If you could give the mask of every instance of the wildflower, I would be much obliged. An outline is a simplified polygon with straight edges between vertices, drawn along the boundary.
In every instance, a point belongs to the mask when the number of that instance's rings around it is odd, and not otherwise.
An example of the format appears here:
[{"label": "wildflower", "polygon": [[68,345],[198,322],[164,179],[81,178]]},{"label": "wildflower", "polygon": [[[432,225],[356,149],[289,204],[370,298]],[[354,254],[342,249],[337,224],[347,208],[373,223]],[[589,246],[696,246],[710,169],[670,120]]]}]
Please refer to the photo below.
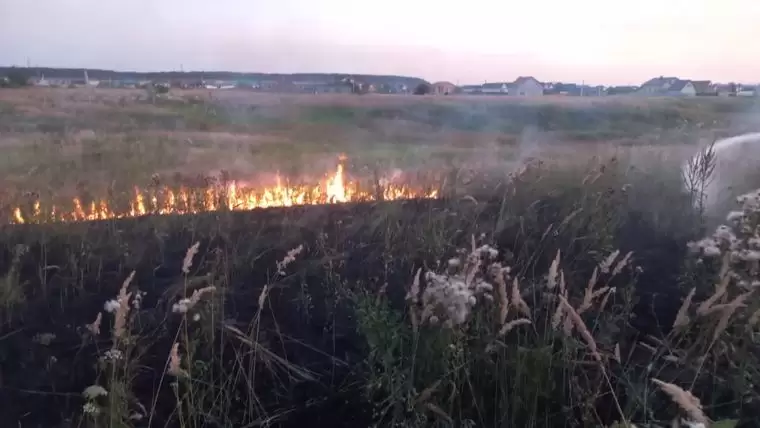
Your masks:
[{"label": "wildflower", "polygon": [[167,370],[167,374],[177,377],[182,377],[187,374],[181,367],[181,359],[179,353],[179,343],[175,342],[172,347],[170,353],[169,360],[169,364]]},{"label": "wildflower", "polygon": [[742,220],[745,214],[741,211],[730,211],[726,218],[726,221],[734,223],[738,222]]},{"label": "wildflower", "polygon": [[564,296],[559,296],[560,304],[564,306],[564,310],[567,315],[566,320],[572,323],[575,328],[579,331],[591,354],[598,362],[602,362],[601,356],[598,352],[596,343],[584,322],[580,316],[570,304]]},{"label": "wildflower", "polygon": [[199,248],[200,242],[196,242],[190,247],[189,247],[184,258],[182,268],[182,273],[189,274],[190,269],[192,266],[193,258],[197,253]]},{"label": "wildflower", "polygon": [[83,413],[91,415],[94,415],[99,414],[100,410],[98,406],[94,403],[90,401],[87,401],[83,406]]},{"label": "wildflower", "polygon": [[106,301],[104,305],[104,310],[109,313],[113,313],[114,312],[118,309],[120,305],[118,301],[119,300],[113,299]]},{"label": "wildflower", "polygon": [[303,245],[299,245],[299,246],[288,251],[286,255],[283,260],[277,262],[277,270],[278,274],[283,275],[285,274],[284,270],[289,264],[293,262],[296,258],[303,250]]},{"label": "wildflower", "polygon": [[190,299],[189,298],[185,298],[181,299],[172,305],[172,312],[182,314],[186,313],[189,309]]},{"label": "wildflower", "polygon": [[560,261],[560,250],[558,250],[555,257],[550,266],[548,275],[547,276],[547,288],[551,290],[554,288],[557,282],[559,261]]},{"label": "wildflower", "polygon": [[133,308],[136,310],[140,309],[142,305],[142,300],[146,293],[146,292],[141,291],[137,290],[132,301]]},{"label": "wildflower", "polygon": [[172,312],[174,313],[185,314],[199,303],[204,294],[209,294],[217,289],[215,286],[209,286],[207,287],[201,288],[193,291],[193,294],[188,298],[183,298],[179,300],[179,301],[172,305]]},{"label": "wildflower", "polygon": [[656,384],[659,388],[669,396],[673,402],[679,406],[694,422],[706,424],[709,422],[707,417],[703,414],[702,406],[699,399],[690,392],[683,389],[676,385],[656,379],[652,379],[652,382]]},{"label": "wildflower", "polygon": [[504,336],[516,327],[522,325],[527,325],[533,323],[529,319],[525,318],[521,318],[510,322],[503,325],[499,331],[497,336]]},{"label": "wildflower", "polygon": [[94,336],[98,336],[100,333],[100,325],[102,321],[102,312],[99,312],[96,318],[92,323],[85,326],[88,331]]},{"label": "wildflower", "polygon": [[108,391],[100,385],[91,385],[86,388],[82,393],[85,399],[89,400],[93,400],[101,396],[108,396]]},{"label": "wildflower", "polygon": [[481,255],[485,255],[491,259],[495,259],[498,255],[499,251],[494,248],[487,245],[484,245],[479,248],[475,251]]},{"label": "wildflower", "polygon": [[696,291],[696,287],[694,287],[689,293],[680,308],[674,321],[673,328],[677,330],[686,327],[690,323],[690,319],[688,315],[688,310],[691,304],[691,302]]},{"label": "wildflower", "polygon": [[100,360],[105,362],[110,361],[119,361],[123,359],[124,357],[123,352],[117,349],[111,349],[104,352],[103,356],[100,357]]},{"label": "wildflower", "polygon": [[619,255],[621,251],[617,250],[616,250],[607,257],[599,266],[602,273],[609,273],[609,271],[612,265]]}]

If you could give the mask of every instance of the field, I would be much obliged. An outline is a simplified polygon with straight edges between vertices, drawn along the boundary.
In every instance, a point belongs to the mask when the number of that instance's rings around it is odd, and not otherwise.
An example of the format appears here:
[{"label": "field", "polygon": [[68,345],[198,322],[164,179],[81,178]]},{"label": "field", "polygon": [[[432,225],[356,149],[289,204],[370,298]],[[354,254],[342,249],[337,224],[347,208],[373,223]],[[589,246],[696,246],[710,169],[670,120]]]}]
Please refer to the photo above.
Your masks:
[{"label": "field", "polygon": [[[0,235],[0,419],[5,427],[246,427],[263,426],[494,427],[677,426],[760,427],[760,367],[758,279],[760,203],[753,193],[738,206],[729,199],[717,214],[705,212],[699,203],[716,161],[708,149],[683,177],[681,165],[712,140],[758,129],[752,99],[657,99],[636,97],[509,99],[499,97],[257,94],[240,91],[174,91],[161,97],[143,91],[27,88],[0,90]],[[760,187],[749,173],[733,193]],[[729,226],[713,230],[731,212]]]}]

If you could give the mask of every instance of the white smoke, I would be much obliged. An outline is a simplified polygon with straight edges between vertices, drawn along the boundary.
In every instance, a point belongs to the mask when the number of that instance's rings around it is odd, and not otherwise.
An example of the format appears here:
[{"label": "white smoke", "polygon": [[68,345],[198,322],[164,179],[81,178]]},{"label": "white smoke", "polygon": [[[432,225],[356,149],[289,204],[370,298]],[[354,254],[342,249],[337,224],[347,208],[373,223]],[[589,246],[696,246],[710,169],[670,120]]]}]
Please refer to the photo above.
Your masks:
[{"label": "white smoke", "polygon": [[[760,136],[760,132],[739,135],[714,142],[713,149],[715,157],[715,168],[706,186],[704,193],[704,207],[708,215],[717,214],[729,208],[724,205],[736,196],[757,187],[757,179],[760,175]],[[690,165],[687,161],[682,167],[683,175],[688,175]],[[692,161],[698,159],[702,152],[701,151],[692,156]]]}]

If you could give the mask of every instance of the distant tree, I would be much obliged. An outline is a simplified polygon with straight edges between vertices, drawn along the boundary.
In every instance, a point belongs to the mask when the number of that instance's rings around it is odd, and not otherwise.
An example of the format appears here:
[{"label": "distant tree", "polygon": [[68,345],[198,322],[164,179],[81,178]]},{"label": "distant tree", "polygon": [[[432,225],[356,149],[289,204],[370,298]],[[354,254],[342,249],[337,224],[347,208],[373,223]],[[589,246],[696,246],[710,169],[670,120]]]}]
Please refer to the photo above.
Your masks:
[{"label": "distant tree", "polygon": [[28,79],[27,75],[23,72],[19,70],[12,70],[7,73],[4,79],[0,79],[0,86],[7,87],[22,87],[28,85]]},{"label": "distant tree", "polygon": [[424,95],[429,94],[432,90],[431,86],[429,84],[425,83],[421,83],[415,87],[414,92],[415,95]]}]

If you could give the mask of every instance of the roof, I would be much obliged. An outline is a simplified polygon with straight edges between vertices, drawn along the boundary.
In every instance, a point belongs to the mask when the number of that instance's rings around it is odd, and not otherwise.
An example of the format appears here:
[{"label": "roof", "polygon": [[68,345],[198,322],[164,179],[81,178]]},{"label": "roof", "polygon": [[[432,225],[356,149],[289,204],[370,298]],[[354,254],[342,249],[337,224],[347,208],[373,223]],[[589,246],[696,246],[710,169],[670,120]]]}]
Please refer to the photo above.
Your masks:
[{"label": "roof", "polygon": [[500,89],[508,85],[508,83],[502,82],[497,82],[493,83],[484,83],[481,87],[485,89]]},{"label": "roof", "polygon": [[432,86],[457,86],[452,83],[447,81],[440,81],[432,84]]},{"label": "roof", "polygon": [[688,80],[684,80],[678,79],[676,81],[672,83],[668,89],[670,91],[675,91],[673,92],[681,91],[689,84],[692,82]]},{"label": "roof", "polygon": [[516,85],[522,85],[529,82],[530,81],[532,81],[536,83],[541,84],[542,83],[535,78],[531,76],[520,76],[515,80],[513,84]]},{"label": "roof", "polygon": [[661,88],[668,84],[671,85],[680,80],[676,77],[667,77],[661,76],[650,79],[641,85],[642,88],[647,87],[656,87]]},{"label": "roof", "polygon": [[711,81],[707,80],[702,80],[704,81],[692,81],[697,93],[706,93],[711,91]]}]

